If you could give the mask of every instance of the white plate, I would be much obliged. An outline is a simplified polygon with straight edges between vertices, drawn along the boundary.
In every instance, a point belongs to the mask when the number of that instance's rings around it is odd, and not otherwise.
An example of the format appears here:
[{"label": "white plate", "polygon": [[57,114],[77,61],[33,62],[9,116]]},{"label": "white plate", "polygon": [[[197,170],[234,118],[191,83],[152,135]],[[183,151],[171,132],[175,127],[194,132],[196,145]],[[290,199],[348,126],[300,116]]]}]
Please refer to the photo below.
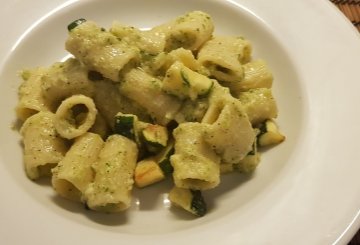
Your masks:
[{"label": "white plate", "polygon": [[[340,12],[327,0],[277,0],[235,1],[205,0],[182,1],[178,0],[136,0],[74,1],[66,2],[61,0],[13,1],[3,1],[0,12],[1,34],[0,57],[1,61],[0,86],[1,127],[0,170],[1,207],[0,212],[0,244],[156,244],[196,244],[200,242],[208,244],[346,244],[359,228],[360,188],[360,162],[358,142],[360,135],[360,119],[357,107],[360,103],[359,88],[360,36]],[[67,34],[66,27],[69,22],[80,17],[94,20],[104,26],[109,26],[114,19],[140,27],[151,27],[190,10],[204,10],[214,17],[217,33],[243,35],[253,42],[256,57],[261,57],[267,60],[275,75],[274,92],[279,104],[280,115],[278,121],[287,138],[286,142],[264,153],[262,163],[254,175],[248,178],[235,174],[224,177],[220,187],[206,194],[209,204],[210,212],[203,218],[195,219],[169,208],[165,195],[167,186],[156,185],[135,194],[133,208],[124,214],[114,215],[97,214],[84,210],[81,206],[58,198],[47,183],[36,183],[28,180],[23,172],[20,136],[10,128],[15,119],[16,90],[20,82],[15,73],[23,68],[49,64],[66,56],[64,41]]]}]

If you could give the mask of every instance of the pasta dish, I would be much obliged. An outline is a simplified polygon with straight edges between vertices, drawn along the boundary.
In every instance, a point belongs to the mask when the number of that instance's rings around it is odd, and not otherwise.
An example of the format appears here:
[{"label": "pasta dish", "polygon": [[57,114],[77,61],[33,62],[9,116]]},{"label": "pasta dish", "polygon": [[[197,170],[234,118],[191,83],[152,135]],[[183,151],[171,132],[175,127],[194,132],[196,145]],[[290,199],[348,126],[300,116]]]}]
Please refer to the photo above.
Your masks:
[{"label": "pasta dish", "polygon": [[62,62],[57,62],[47,67],[39,67],[23,70],[21,74],[23,81],[18,91],[19,97],[16,109],[17,117],[23,122],[20,132],[23,142],[25,172],[30,179],[35,180],[41,177],[50,177],[53,189],[62,197],[85,204],[91,210],[107,212],[117,212],[125,210],[131,206],[131,192],[134,187],[142,188],[171,177],[175,186],[169,191],[169,200],[175,205],[197,216],[206,215],[206,190],[216,188],[220,183],[221,175],[229,172],[252,173],[261,161],[259,148],[281,143],[285,138],[278,129],[275,119],[278,113],[276,102],[272,93],[273,76],[265,60],[252,58],[252,47],[250,41],[241,36],[219,36],[214,34],[214,24],[210,15],[201,11],[192,11],[146,31],[116,22],[107,30],[91,20],[79,19],[68,25],[68,37],[64,47],[73,56]]}]

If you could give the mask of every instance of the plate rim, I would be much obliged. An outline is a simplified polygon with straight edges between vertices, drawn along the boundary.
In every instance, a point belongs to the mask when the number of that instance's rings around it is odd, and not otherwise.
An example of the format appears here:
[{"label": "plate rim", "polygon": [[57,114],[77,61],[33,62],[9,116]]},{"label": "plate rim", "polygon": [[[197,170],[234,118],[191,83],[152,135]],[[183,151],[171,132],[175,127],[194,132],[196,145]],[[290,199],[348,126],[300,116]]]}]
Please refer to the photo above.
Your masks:
[{"label": "plate rim", "polygon": [[[333,243],[336,244],[340,244],[348,242],[357,231],[360,227],[360,208],[354,216],[351,222],[347,226],[345,230],[337,238]],[[352,36],[347,38],[357,38],[358,41],[360,41],[360,35],[357,31],[340,11],[335,8],[337,7],[333,6],[327,9],[333,8],[331,15],[337,16],[336,19],[342,22],[337,24],[351,30],[357,34]],[[65,6],[64,3],[66,4],[78,2],[77,0],[66,1],[60,0],[56,0],[51,4],[44,0],[38,0],[37,3],[46,4],[44,5],[49,6],[48,9],[52,9],[56,6],[61,6],[59,9]],[[277,29],[271,22],[270,18],[264,14],[260,14],[261,11],[259,11],[260,18],[275,31],[277,36],[281,32],[281,28]],[[231,1],[227,1],[232,2],[238,3],[244,5],[248,9],[257,9],[253,6],[257,3],[248,3],[242,0],[235,0]],[[313,6],[318,7],[322,5],[324,6],[330,6],[333,4],[329,1],[325,0],[316,3],[316,1],[312,0]],[[36,14],[34,12],[34,16],[32,20],[43,18],[44,14],[42,11],[38,10]],[[7,55],[5,55],[5,58],[2,58],[0,62],[2,70]],[[26,0],[18,1],[24,4],[22,7],[32,4],[26,2]],[[19,32],[14,32],[14,34],[10,35],[10,38],[18,37]],[[4,53],[4,50],[7,51],[5,54],[9,54],[8,50],[0,49],[0,54]],[[17,7],[15,9],[11,10],[3,16],[7,16],[11,11],[15,11]],[[22,28],[26,28],[26,23],[22,23]],[[278,0],[279,3],[285,3],[285,0]],[[7,49],[13,46],[9,45],[5,45]],[[350,31],[345,32],[350,36]],[[0,14],[2,11],[0,9]],[[261,5],[260,10],[262,6]]]}]

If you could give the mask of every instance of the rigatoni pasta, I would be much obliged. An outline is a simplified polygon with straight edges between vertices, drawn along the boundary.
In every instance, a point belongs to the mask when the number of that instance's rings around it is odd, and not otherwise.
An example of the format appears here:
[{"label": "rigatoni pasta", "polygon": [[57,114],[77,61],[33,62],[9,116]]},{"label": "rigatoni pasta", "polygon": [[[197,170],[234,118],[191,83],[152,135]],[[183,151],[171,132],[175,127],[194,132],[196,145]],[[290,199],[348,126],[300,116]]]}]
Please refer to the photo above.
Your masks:
[{"label": "rigatoni pasta", "polygon": [[87,68],[76,59],[71,58],[63,62],[58,62],[54,64],[49,68],[45,72],[41,79],[42,96],[49,105],[54,112],[56,109],[64,99],[73,95],[81,94],[92,98],[94,91],[94,83],[88,79],[88,72]]},{"label": "rigatoni pasta", "polygon": [[57,166],[52,169],[52,183],[53,187],[58,194],[70,200],[81,201],[85,191],[88,186],[93,180],[94,173],[92,167],[97,158],[99,153],[103,146],[103,141],[99,135],[91,133],[86,133],[75,139],[74,143],[66,154],[64,158],[59,162]]},{"label": "rigatoni pasta", "polygon": [[241,37],[213,37],[210,41],[206,42],[199,52],[198,57],[199,62],[204,66],[209,69],[210,74],[220,81],[229,82],[241,82],[244,77],[244,70],[242,64],[246,63],[250,60],[252,47],[249,41]]},{"label": "rigatoni pasta", "polygon": [[238,97],[243,106],[245,111],[249,118],[250,122],[254,125],[256,125],[266,120],[267,119],[276,118],[278,113],[276,102],[272,94],[272,90],[268,88],[259,88],[257,89],[251,89],[247,91],[241,92]]},{"label": "rigatoni pasta", "polygon": [[132,69],[124,76],[124,80],[119,86],[120,93],[124,96],[130,98],[145,109],[150,116],[151,116],[152,120],[162,125],[168,124],[174,117],[176,113],[181,107],[181,101],[175,97],[171,96],[165,92],[162,88],[162,82],[158,78],[151,76],[140,69]]},{"label": "rigatoni pasta", "polygon": [[70,35],[66,43],[66,49],[82,62],[90,68],[100,73],[105,77],[114,81],[119,81],[120,77],[120,73],[127,64],[131,64],[138,59],[139,49],[135,47],[119,41],[115,36],[108,32],[104,31],[93,22],[88,21],[69,31]]},{"label": "rigatoni pasta", "polygon": [[230,100],[225,103],[216,121],[207,127],[205,131],[204,139],[214,150],[221,158],[223,163],[231,163],[235,164],[245,157],[250,152],[255,139],[255,135],[252,127],[244,111],[242,110],[241,105],[238,100]]},{"label": "rigatoni pasta", "polygon": [[55,128],[54,122],[55,120],[55,115],[50,112],[38,112],[38,113],[28,118],[22,126],[20,132],[23,138],[24,150],[24,163],[27,176],[31,179],[36,179],[40,177],[49,175],[52,167],[56,166],[57,163],[62,160],[67,150],[66,140],[60,137]]},{"label": "rigatoni pasta", "polygon": [[140,118],[143,120],[148,121],[150,117],[146,112],[144,108],[140,107],[136,102],[120,94],[117,85],[110,81],[99,80],[101,81],[96,81],[95,86],[95,91],[93,99],[96,105],[96,107],[99,112],[104,118],[110,128],[113,128],[114,118],[117,113],[120,112],[132,114],[136,114]]},{"label": "rigatoni pasta", "polygon": [[173,132],[175,141],[175,154],[171,158],[171,163],[174,169],[173,177],[175,185],[178,187],[189,189],[202,190],[210,189],[216,187],[220,181],[220,170],[219,166],[220,162],[220,157],[205,143],[204,135],[207,125],[189,122],[180,124]]},{"label": "rigatoni pasta", "polygon": [[160,33],[164,33],[166,37],[166,41],[165,50],[170,51],[182,47],[191,50],[198,50],[201,45],[210,39],[214,30],[214,26],[210,15],[201,11],[193,11],[181,16],[180,16],[175,19],[157,27],[153,28],[154,31]]},{"label": "rigatoni pasta", "polygon": [[55,127],[58,133],[63,137],[67,139],[72,139],[81,135],[88,131],[94,124],[96,119],[97,111],[96,107],[92,99],[83,95],[74,95],[62,101],[55,114]]},{"label": "rigatoni pasta", "polygon": [[109,212],[117,212],[129,208],[131,199],[131,192],[134,182],[133,178],[138,152],[136,145],[134,142],[121,135],[113,135],[108,138],[100,152],[97,162],[93,166],[95,173],[94,182],[90,184],[85,193],[85,199],[88,206],[91,209]]},{"label": "rigatoni pasta", "polygon": [[146,54],[155,55],[163,51],[165,47],[165,34],[152,31],[153,30],[146,31],[142,31],[132,26],[125,26],[118,22],[114,22],[109,30],[111,34],[112,34],[122,41],[127,43],[128,45],[132,45],[138,47],[140,51]]},{"label": "rigatoni pasta", "polygon": [[227,82],[222,82],[223,85],[229,87],[234,97],[238,97],[241,92],[247,91],[251,89],[262,88],[271,88],[273,80],[273,75],[265,60],[259,59],[257,60],[251,61],[243,65],[244,75],[243,80],[237,83]]},{"label": "rigatoni pasta", "polygon": [[193,11],[147,30],[114,22],[109,29],[101,27],[96,22],[79,19],[69,24],[65,48],[74,56],[62,62],[22,72],[23,82],[19,89],[19,101],[16,108],[17,116],[23,123],[20,132],[23,138],[25,172],[31,180],[44,176],[51,176],[53,188],[62,197],[84,204],[87,209],[108,213],[125,211],[131,207],[133,185],[146,191],[146,186],[161,182],[165,179],[172,181],[173,187],[169,192],[169,202],[198,217],[207,213],[206,197],[208,190],[220,186],[222,174],[236,172],[245,174],[253,172],[260,163],[262,147],[277,144],[285,140],[274,119],[278,114],[277,105],[272,92],[273,76],[269,65],[262,59],[252,60],[252,44],[247,38],[236,36],[219,36],[214,33],[214,24],[210,15],[201,11]]},{"label": "rigatoni pasta", "polygon": [[16,112],[17,116],[20,120],[25,121],[29,117],[38,112],[43,111],[50,111],[50,107],[48,102],[44,98],[42,92],[42,78],[46,72],[47,69],[43,67],[39,67],[31,70],[24,70],[22,73],[23,82],[19,88],[18,93],[19,100],[16,108]]}]

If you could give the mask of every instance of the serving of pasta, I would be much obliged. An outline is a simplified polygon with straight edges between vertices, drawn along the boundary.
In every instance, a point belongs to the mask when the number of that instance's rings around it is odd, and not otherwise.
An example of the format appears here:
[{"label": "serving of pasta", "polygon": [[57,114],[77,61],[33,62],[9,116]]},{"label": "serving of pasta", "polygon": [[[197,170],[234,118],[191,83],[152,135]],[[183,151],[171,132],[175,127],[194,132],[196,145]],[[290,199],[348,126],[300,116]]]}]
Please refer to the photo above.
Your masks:
[{"label": "serving of pasta", "polygon": [[252,59],[252,47],[250,41],[243,37],[214,35],[214,24],[210,15],[201,11],[192,11],[151,29],[144,30],[114,22],[110,28],[106,29],[89,20],[79,19],[68,25],[68,37],[65,44],[66,50],[73,56],[62,62],[57,62],[48,67],[38,67],[21,71],[23,81],[18,91],[17,117],[22,123],[20,131],[24,147],[24,163],[26,175],[32,180],[48,176],[56,193],[64,198],[83,203],[91,210],[113,213],[128,209],[131,205],[131,193],[134,187],[143,188],[169,178],[173,179],[173,186],[168,195],[171,203],[197,216],[204,216],[207,211],[205,191],[219,186],[222,174],[233,172],[247,174],[253,172],[260,162],[260,148],[280,143],[285,139],[274,120],[278,113],[276,102],[272,93],[273,76],[266,62],[261,59]]}]

